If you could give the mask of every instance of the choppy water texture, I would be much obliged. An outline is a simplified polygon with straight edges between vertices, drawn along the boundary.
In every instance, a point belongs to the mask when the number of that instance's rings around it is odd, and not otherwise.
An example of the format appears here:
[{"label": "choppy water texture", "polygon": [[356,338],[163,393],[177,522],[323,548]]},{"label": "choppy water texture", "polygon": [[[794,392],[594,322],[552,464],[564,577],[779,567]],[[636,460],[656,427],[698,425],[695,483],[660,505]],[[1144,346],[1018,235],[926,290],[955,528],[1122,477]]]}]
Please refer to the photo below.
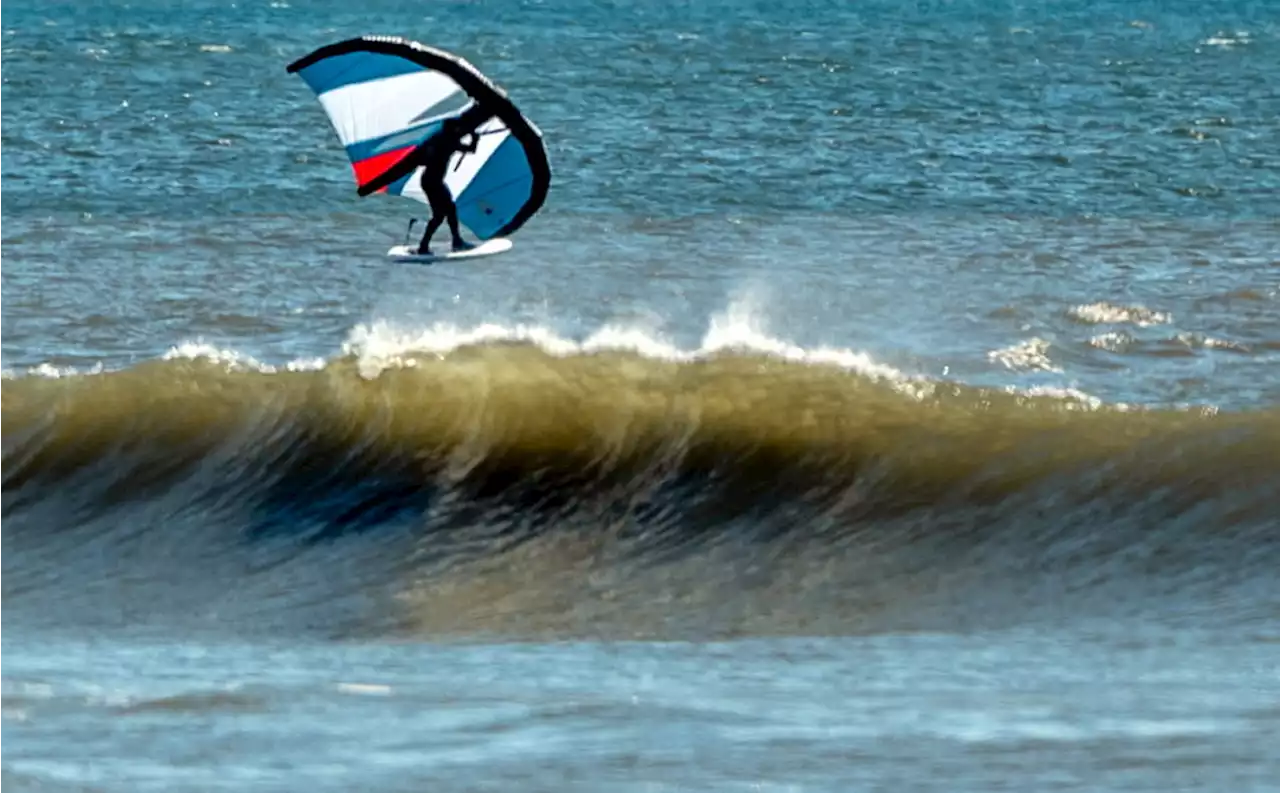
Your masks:
[{"label": "choppy water texture", "polygon": [[[106,7],[7,3],[3,14],[3,410],[4,784],[15,790],[787,789],[1266,789],[1280,776],[1270,737],[1280,728],[1276,616],[1280,609],[1280,97],[1280,19],[1269,3],[588,3],[565,0],[423,4],[375,0],[365,3],[136,3]],[[460,266],[394,266],[381,257],[417,206],[355,195],[349,168],[313,95],[283,67],[320,44],[363,33],[402,35],[458,52],[499,82],[544,132],[555,172],[550,199],[506,255]]]}]

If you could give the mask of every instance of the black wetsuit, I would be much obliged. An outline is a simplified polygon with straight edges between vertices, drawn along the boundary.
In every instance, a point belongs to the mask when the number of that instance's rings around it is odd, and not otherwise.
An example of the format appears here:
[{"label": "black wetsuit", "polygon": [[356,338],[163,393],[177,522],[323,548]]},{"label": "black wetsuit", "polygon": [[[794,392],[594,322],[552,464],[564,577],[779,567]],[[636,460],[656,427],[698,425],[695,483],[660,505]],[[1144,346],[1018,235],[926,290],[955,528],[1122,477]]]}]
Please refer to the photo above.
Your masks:
[{"label": "black wetsuit", "polygon": [[[420,253],[428,252],[431,238],[442,223],[447,221],[452,235],[453,250],[465,249],[468,245],[460,235],[455,202],[444,181],[450,158],[454,151],[473,153],[476,149],[476,134],[447,123],[437,134],[425,141],[413,155],[423,169],[420,179],[420,186],[430,205],[432,214],[418,248]],[[469,144],[462,144],[462,138],[466,135],[472,136]]]}]

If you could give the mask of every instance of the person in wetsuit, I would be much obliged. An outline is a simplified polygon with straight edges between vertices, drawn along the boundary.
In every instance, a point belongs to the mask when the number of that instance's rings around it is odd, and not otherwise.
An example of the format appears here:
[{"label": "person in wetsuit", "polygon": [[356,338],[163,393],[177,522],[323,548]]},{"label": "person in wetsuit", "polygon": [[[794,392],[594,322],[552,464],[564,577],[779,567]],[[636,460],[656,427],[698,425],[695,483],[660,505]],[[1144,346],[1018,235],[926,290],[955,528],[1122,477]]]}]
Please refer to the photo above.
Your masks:
[{"label": "person in wetsuit", "polygon": [[[445,177],[450,158],[454,152],[475,153],[478,137],[474,127],[469,128],[456,118],[451,118],[444,121],[439,132],[426,140],[410,156],[423,169],[420,179],[420,186],[430,205],[432,214],[418,247],[418,254],[430,254],[429,241],[443,222],[447,222],[452,236],[452,249],[459,252],[475,246],[465,241],[460,234],[455,202],[445,182]],[[463,144],[462,139],[468,135],[471,141]]]}]

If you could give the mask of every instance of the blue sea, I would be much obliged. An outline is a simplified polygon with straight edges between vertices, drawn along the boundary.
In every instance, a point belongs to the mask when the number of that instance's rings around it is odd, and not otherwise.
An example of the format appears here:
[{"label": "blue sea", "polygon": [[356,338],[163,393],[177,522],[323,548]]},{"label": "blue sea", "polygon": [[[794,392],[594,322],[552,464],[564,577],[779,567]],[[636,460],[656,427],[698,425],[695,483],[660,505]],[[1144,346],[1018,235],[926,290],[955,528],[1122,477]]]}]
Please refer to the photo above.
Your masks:
[{"label": "blue sea", "polygon": [[[1260,0],[976,2],[455,0],[47,3],[17,0],[2,9],[2,236],[3,580],[3,787],[15,791],[713,791],[1266,790],[1280,788],[1280,629],[1280,6]],[[545,204],[500,256],[422,266],[386,258],[426,206],[387,195],[357,196],[351,166],[316,96],[285,66],[323,45],[365,34],[400,36],[460,55],[495,82],[541,131],[554,174]]]}]

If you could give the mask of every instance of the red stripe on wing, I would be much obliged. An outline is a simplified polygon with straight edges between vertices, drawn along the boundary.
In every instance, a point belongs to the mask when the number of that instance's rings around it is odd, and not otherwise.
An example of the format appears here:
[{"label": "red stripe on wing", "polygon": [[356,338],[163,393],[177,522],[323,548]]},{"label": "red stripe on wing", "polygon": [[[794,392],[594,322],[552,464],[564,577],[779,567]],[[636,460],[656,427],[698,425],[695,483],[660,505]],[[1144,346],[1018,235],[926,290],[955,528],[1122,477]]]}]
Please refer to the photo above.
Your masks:
[{"label": "red stripe on wing", "polygon": [[[353,167],[357,184],[363,186],[392,167],[417,146],[410,146],[387,151],[363,160],[353,162]],[[385,192],[388,188],[384,187],[377,192]]]}]

